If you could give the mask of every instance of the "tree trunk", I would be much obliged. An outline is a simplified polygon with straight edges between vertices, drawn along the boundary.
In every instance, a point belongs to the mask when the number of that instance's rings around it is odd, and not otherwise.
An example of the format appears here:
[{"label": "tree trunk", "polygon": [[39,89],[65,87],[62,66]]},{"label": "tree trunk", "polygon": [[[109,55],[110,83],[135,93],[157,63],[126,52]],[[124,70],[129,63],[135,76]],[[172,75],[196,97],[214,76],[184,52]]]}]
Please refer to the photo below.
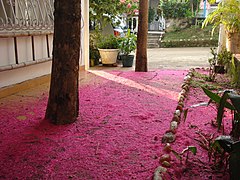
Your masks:
[{"label": "tree trunk", "polygon": [[77,119],[79,110],[78,88],[79,70],[80,41],[81,8],[81,0],[55,0],[54,5],[55,10],[54,15],[54,29],[53,52],[51,82],[48,103],[45,116],[46,119],[55,124],[66,124],[74,122]]},{"label": "tree trunk", "polygon": [[142,72],[147,72],[147,44],[148,26],[148,0],[140,0],[139,3],[139,22],[137,38],[137,45],[136,62],[135,71]]},{"label": "tree trunk", "polygon": [[228,36],[227,39],[227,49],[234,54],[240,54],[240,33],[238,32],[234,33],[228,33],[227,36]]}]

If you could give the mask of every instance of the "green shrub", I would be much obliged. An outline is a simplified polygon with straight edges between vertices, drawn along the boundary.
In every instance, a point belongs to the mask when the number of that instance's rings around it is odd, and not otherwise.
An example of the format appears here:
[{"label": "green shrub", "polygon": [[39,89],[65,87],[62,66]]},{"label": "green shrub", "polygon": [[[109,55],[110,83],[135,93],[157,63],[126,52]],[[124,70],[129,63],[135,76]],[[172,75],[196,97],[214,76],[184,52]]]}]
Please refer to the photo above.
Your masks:
[{"label": "green shrub", "polygon": [[189,17],[191,14],[190,8],[189,1],[184,3],[175,1],[160,1],[160,5],[159,6],[160,10],[163,14],[165,18],[180,18]]}]

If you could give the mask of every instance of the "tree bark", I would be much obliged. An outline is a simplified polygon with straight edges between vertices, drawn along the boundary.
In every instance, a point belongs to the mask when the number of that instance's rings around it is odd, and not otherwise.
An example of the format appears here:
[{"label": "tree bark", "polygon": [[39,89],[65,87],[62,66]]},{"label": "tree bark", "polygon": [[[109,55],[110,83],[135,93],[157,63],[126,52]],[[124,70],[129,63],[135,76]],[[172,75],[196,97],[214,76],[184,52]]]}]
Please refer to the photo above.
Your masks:
[{"label": "tree bark", "polygon": [[136,58],[136,62],[135,71],[142,72],[147,72],[147,44],[148,26],[148,8],[149,8],[148,4],[148,0],[140,0],[139,3],[139,23],[137,37],[137,47]]},{"label": "tree bark", "polygon": [[81,0],[55,0],[54,5],[55,10],[54,13],[54,29],[53,52],[51,82],[48,103],[45,116],[46,119],[55,124],[67,124],[76,121],[79,111],[78,81],[79,79],[79,68],[80,46],[80,37],[81,15]]},{"label": "tree bark", "polygon": [[234,54],[239,54],[240,52],[240,33],[238,32],[234,33],[227,33],[227,50],[228,50]]}]

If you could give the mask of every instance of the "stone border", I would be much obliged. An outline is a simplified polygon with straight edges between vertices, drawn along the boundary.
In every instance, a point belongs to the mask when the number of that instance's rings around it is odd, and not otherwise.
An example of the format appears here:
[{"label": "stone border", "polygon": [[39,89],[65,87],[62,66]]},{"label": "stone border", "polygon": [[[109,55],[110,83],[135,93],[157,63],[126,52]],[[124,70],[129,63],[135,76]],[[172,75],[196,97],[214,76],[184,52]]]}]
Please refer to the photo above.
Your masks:
[{"label": "stone border", "polygon": [[168,172],[167,171],[167,168],[171,166],[170,162],[171,158],[169,154],[171,151],[171,147],[170,143],[174,142],[176,139],[176,131],[181,120],[182,112],[183,114],[184,102],[185,98],[186,98],[190,88],[190,84],[193,76],[194,69],[190,69],[186,76],[185,75],[183,83],[181,87],[182,89],[178,97],[178,104],[171,120],[170,125],[170,129],[166,131],[162,138],[162,143],[166,145],[165,146],[163,150],[166,152],[160,157],[160,161],[161,165],[157,167],[154,173],[154,175],[153,180],[162,180],[163,178],[164,173]]},{"label": "stone border", "polygon": [[159,41],[159,45],[161,48],[168,47],[168,48],[173,47],[206,47],[217,46],[218,40],[211,38],[207,39],[187,39],[171,40],[165,40]]}]

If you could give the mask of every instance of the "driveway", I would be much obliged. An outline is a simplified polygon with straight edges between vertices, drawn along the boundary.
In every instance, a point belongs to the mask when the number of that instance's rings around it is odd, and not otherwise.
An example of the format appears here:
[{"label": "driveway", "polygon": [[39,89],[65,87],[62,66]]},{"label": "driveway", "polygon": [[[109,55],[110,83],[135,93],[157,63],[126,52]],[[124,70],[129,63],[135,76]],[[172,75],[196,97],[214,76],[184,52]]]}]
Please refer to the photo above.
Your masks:
[{"label": "driveway", "polygon": [[[170,69],[187,70],[192,68],[201,67],[209,67],[208,59],[212,57],[209,47],[193,47],[191,48],[158,48],[148,49],[148,70],[161,69]],[[122,68],[122,67],[121,63],[118,67],[106,67],[98,66],[92,67],[89,69],[94,70],[111,70],[115,69],[120,70],[132,70],[136,69],[134,67],[126,68]]]},{"label": "driveway", "polygon": [[148,67],[150,70],[153,69],[180,69],[184,70],[192,68],[201,67],[209,67],[208,59],[211,58],[210,48],[208,47],[202,47],[198,48],[193,47],[195,48],[162,48],[148,49]]}]

